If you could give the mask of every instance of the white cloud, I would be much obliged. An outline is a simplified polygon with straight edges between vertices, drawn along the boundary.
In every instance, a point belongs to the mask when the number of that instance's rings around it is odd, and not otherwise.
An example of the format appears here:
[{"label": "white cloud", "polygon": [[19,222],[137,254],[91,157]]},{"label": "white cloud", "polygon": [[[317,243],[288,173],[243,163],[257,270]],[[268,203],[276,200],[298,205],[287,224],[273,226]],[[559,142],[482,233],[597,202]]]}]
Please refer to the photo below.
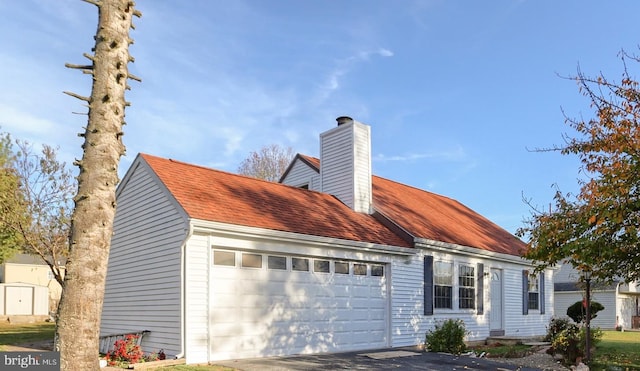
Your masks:
[{"label": "white cloud", "polygon": [[391,57],[395,54],[393,52],[389,50],[384,48],[380,48],[377,52],[380,56],[385,57]]},{"label": "white cloud", "polygon": [[426,153],[411,153],[399,155],[392,155],[378,154],[373,157],[373,161],[384,162],[409,161],[414,161],[424,159],[435,159],[453,162],[457,162],[465,160],[467,156],[463,148],[459,146],[458,147],[443,151]]},{"label": "white cloud", "polygon": [[38,117],[37,116],[27,112],[19,110],[9,105],[0,102],[0,124],[2,130],[13,134],[17,136],[24,134],[31,136],[44,137],[56,130],[56,124],[49,120]]},{"label": "white cloud", "polygon": [[317,102],[323,102],[331,96],[332,92],[338,90],[341,85],[341,80],[360,63],[369,61],[372,55],[377,55],[383,57],[390,57],[394,55],[392,51],[384,48],[382,48],[375,50],[364,50],[342,59],[336,61],[334,69],[328,73],[324,83],[320,87],[320,92],[317,99]]}]

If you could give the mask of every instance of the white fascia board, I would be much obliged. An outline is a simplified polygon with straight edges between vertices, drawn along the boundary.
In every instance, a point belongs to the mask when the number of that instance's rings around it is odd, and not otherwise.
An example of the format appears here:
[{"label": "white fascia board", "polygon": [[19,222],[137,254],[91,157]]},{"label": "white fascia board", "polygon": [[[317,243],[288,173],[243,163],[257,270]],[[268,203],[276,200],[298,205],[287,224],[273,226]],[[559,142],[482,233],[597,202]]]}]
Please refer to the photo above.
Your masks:
[{"label": "white fascia board", "polygon": [[525,265],[530,266],[534,264],[531,261],[527,260],[522,257],[501,253],[494,252],[472,247],[439,241],[421,238],[415,238],[416,248],[434,250],[447,253],[456,253],[462,255],[478,257],[479,256],[494,260]]},{"label": "white fascia board", "polygon": [[418,253],[418,249],[356,241],[334,238],[279,231],[268,229],[235,225],[226,223],[214,222],[196,219],[191,219],[191,224],[194,231],[204,233],[210,233],[213,231],[231,236],[240,236],[244,238],[264,239],[265,240],[287,242],[302,242],[319,247],[328,247],[361,252],[368,252],[402,256],[411,256]]}]

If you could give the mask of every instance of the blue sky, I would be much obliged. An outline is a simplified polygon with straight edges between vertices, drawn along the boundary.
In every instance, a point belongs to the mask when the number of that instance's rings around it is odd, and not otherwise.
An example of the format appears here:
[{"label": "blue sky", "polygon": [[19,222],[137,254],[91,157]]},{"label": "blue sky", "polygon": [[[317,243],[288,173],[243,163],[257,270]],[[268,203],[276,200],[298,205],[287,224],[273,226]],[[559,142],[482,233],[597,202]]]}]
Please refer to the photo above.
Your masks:
[{"label": "blue sky", "polygon": [[[335,117],[346,115],[371,126],[374,174],[459,200],[513,233],[530,213],[522,195],[539,205],[550,204],[556,183],[563,192],[576,192],[579,173],[578,159],[554,153],[530,151],[563,143],[562,133],[573,134],[564,122],[562,109],[571,117],[591,117],[593,112],[573,81],[559,77],[575,75],[578,65],[588,76],[602,72],[609,78],[619,80],[623,68],[617,53],[623,48],[637,54],[640,41],[640,3],[636,0],[528,0],[456,1],[452,0],[402,1],[351,0],[347,1],[203,0],[138,0],[137,7],[143,13],[131,35],[135,42],[129,51],[136,59],[129,70],[143,79],[143,83],[131,82],[124,140],[128,150],[120,165],[122,175],[139,151],[234,172],[249,152],[273,143],[292,147],[296,152],[318,156],[318,134],[335,126]],[[68,163],[82,156],[78,134],[86,123],[86,116],[73,114],[86,111],[81,101],[62,94],[63,90],[89,96],[91,84],[89,76],[64,67],[64,63],[87,63],[81,53],[90,53],[97,24],[97,8],[79,0],[0,1],[0,83],[0,129],[18,138],[58,146],[60,157]],[[631,64],[632,76],[638,66]]]}]

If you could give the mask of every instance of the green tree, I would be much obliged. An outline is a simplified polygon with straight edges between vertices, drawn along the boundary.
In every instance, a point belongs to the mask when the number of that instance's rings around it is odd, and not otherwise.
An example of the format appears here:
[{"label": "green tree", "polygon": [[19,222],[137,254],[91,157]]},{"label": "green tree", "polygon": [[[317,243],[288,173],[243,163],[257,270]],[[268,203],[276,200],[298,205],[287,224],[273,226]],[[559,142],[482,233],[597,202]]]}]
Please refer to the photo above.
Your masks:
[{"label": "green tree", "polygon": [[[586,303],[582,301],[578,301],[568,307],[566,313],[568,317],[578,324],[586,321]],[[598,302],[594,301],[590,301],[590,321],[597,317],[597,313],[605,309],[603,305]]]},{"label": "green tree", "polygon": [[529,247],[523,257],[533,260],[540,269],[565,261],[582,270],[591,272],[594,278],[604,280],[618,278],[633,280],[640,278],[640,145],[640,93],[638,82],[633,79],[627,65],[627,61],[640,62],[639,58],[621,51],[620,56],[624,68],[620,82],[609,80],[602,74],[595,77],[588,77],[579,69],[574,79],[578,84],[580,92],[589,99],[595,112],[593,118],[585,120],[566,117],[566,123],[576,132],[575,136],[565,135],[565,145],[552,148],[564,155],[577,155],[582,164],[581,169],[586,178],[579,180],[580,190],[577,195],[565,194],[558,190],[554,197],[553,205],[547,210],[532,209],[532,215],[518,231],[518,235],[529,238]]},{"label": "green tree", "polygon": [[76,186],[75,180],[64,162],[57,161],[57,150],[47,144],[43,145],[40,153],[35,152],[32,145],[26,141],[16,140],[17,150],[14,157],[13,165],[20,182],[20,188],[28,218],[5,220],[6,215],[0,215],[0,221],[6,221],[8,225],[21,235],[24,252],[40,256],[50,268],[56,280],[64,287],[63,276],[63,266],[68,254],[70,218],[73,208],[72,199]]},{"label": "green tree", "polygon": [[295,155],[292,148],[288,147],[284,148],[276,144],[265,146],[258,151],[252,151],[246,159],[242,161],[237,171],[240,174],[270,181],[277,182],[283,174]]},{"label": "green tree", "polygon": [[20,188],[20,180],[16,170],[13,166],[15,156],[12,150],[12,141],[9,134],[0,134],[0,264],[22,250],[23,242],[22,234],[13,227],[14,225],[29,222],[23,195]]},{"label": "green tree", "polygon": [[98,352],[100,324],[109,253],[116,207],[115,193],[118,182],[118,166],[125,149],[122,139],[126,103],[125,92],[129,88],[128,79],[138,79],[128,72],[128,63],[134,60],[129,53],[129,45],[134,42],[129,36],[129,30],[133,28],[132,17],[141,15],[132,0],[84,0],[98,7],[98,24],[93,55],[85,54],[92,65],[67,65],[67,67],[80,69],[92,76],[92,85],[90,98],[73,93],[66,93],[88,103],[88,123],[84,132],[83,157],[75,163],[79,168],[77,195],[71,221],[69,256],[66,266],[64,285],[56,322],[56,337],[55,348],[60,351],[62,370],[74,371],[81,370],[99,370]]}]

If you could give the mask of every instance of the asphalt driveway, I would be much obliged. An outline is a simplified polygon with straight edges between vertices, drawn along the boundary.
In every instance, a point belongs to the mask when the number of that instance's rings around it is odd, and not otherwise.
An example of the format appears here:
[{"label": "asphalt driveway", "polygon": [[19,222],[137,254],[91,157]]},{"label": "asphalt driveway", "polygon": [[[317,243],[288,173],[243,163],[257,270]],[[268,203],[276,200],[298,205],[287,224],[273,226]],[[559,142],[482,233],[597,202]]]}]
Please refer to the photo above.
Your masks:
[{"label": "asphalt driveway", "polygon": [[534,368],[521,368],[517,366],[492,361],[488,359],[439,353],[422,352],[412,348],[396,348],[388,349],[333,354],[311,355],[306,355],[240,360],[221,361],[214,363],[244,371],[274,371],[303,370],[308,371],[323,370],[440,370],[444,371],[459,370],[509,370],[528,371],[541,370]]}]

